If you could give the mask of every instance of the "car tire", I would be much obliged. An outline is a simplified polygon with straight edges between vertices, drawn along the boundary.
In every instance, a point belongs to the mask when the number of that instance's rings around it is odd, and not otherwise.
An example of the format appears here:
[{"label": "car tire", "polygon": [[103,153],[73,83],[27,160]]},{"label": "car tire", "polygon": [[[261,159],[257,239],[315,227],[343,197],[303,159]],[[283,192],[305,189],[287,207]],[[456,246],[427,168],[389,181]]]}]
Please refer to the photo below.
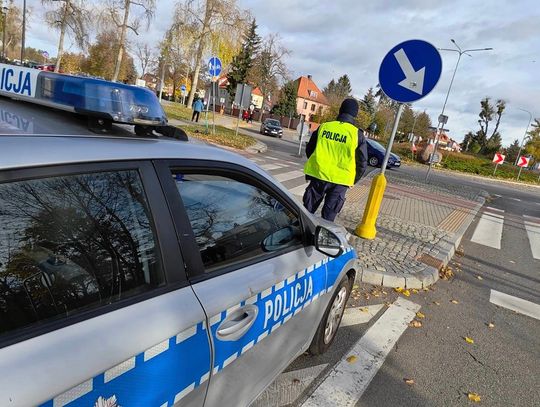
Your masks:
[{"label": "car tire", "polygon": [[317,330],[315,335],[309,348],[309,353],[313,355],[319,355],[325,353],[331,345],[337,333],[351,290],[351,283],[348,276],[344,276],[340,282],[330,301]]},{"label": "car tire", "polygon": [[378,167],[379,165],[379,161],[377,157],[373,156],[371,157],[370,157],[368,161],[370,166],[374,167]]}]

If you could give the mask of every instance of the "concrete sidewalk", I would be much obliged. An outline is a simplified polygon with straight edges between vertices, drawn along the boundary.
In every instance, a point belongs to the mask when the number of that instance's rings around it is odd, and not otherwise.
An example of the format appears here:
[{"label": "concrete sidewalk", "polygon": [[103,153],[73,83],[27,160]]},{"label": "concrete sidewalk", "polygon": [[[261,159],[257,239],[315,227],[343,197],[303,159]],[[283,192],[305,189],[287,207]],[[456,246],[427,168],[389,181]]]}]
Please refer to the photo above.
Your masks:
[{"label": "concrete sidewalk", "polygon": [[455,186],[426,184],[422,180],[409,177],[398,171],[390,171],[386,173],[388,184],[377,223],[377,237],[373,240],[365,240],[354,235],[354,229],[361,220],[369,192],[372,177],[364,180],[348,193],[345,206],[336,221],[346,227],[351,234],[350,242],[357,250],[360,273],[357,277],[359,281],[388,287],[423,288],[435,283],[439,277],[439,270],[448,263],[460,243],[462,238],[478,211],[485,201],[485,193],[463,187],[457,188]]}]

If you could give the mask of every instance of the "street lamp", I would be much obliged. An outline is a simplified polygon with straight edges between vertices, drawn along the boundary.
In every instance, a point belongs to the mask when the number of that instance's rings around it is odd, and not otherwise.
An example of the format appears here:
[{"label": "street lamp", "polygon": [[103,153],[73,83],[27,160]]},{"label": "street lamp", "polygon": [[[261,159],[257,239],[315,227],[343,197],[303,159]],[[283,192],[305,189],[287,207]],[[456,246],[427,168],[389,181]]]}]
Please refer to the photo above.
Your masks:
[{"label": "street lamp", "polygon": [[25,44],[25,39],[26,19],[26,0],[23,0],[23,12],[22,29],[21,48],[21,55],[20,57],[21,63],[22,65],[24,60]]},{"label": "street lamp", "polygon": [[430,157],[429,167],[426,176],[425,181],[427,182],[429,178],[430,172],[433,165],[433,159],[437,151],[438,146],[439,142],[439,135],[442,128],[446,123],[447,117],[444,116],[445,109],[454,80],[460,61],[462,55],[464,54],[471,57],[470,52],[489,51],[494,49],[490,47],[486,48],[467,49],[463,50],[461,49],[454,39],[450,39],[457,49],[437,48],[441,51],[449,51],[456,52],[459,54],[458,58],[445,99],[441,113],[439,116],[439,121],[438,126],[435,137],[435,144],[433,152]]},{"label": "street lamp", "polygon": [[5,6],[4,6],[1,11],[2,15],[3,31],[2,38],[2,61],[5,61],[6,57],[5,52],[5,46],[6,30],[7,14],[9,10],[9,8]]},{"label": "street lamp", "polygon": [[520,155],[524,145],[525,141],[527,138],[528,129],[531,123],[532,119],[532,114],[530,111],[520,108],[516,108],[519,110],[528,113],[530,118],[529,119],[523,138],[519,149],[518,152],[514,165],[516,165],[518,164]]}]

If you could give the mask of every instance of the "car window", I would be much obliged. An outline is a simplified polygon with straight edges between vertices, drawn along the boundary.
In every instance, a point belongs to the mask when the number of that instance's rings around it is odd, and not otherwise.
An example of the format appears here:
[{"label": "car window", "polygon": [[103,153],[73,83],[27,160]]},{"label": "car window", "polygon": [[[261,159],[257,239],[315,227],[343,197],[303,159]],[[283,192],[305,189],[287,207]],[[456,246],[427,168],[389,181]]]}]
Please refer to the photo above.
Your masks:
[{"label": "car window", "polygon": [[148,206],[137,170],[64,176],[12,182],[0,184],[0,334],[42,321],[67,317],[80,311],[105,305],[149,290],[162,284],[164,280]]},{"label": "car window", "polygon": [[368,139],[367,138],[367,143],[374,149],[385,152],[386,151],[384,147],[379,143],[375,141]]},{"label": "car window", "polygon": [[276,120],[267,120],[267,124],[269,125],[276,126],[281,126],[280,122]]},{"label": "car window", "polygon": [[189,174],[173,170],[173,175],[194,233],[206,271],[212,271],[222,267],[302,244],[301,228],[298,217],[282,205],[279,200],[253,185],[223,176],[203,174]]}]

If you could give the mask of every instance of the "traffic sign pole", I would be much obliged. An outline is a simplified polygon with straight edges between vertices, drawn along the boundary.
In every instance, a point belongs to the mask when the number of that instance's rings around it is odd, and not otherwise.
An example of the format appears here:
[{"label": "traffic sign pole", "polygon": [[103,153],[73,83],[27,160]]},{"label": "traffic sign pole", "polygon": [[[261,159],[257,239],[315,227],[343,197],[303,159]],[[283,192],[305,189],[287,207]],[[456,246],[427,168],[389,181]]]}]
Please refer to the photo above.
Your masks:
[{"label": "traffic sign pole", "polygon": [[393,143],[402,113],[404,104],[400,102],[390,138],[382,165],[381,169],[381,173],[375,176],[371,186],[370,191],[364,212],[362,222],[356,227],[355,234],[366,239],[374,239],[376,236],[376,223],[384,195],[387,182],[385,175],[386,168],[390,156]]},{"label": "traffic sign pole", "polygon": [[495,176],[497,168],[498,168],[499,164],[497,163],[496,162],[495,168],[493,174],[493,176]]},{"label": "traffic sign pole", "polygon": [[362,221],[355,230],[357,236],[367,239],[374,239],[376,235],[376,222],[384,194],[387,182],[384,174],[389,160],[393,143],[403,109],[404,104],[414,102],[424,97],[434,89],[440,77],[442,70],[442,59],[437,49],[428,42],[421,40],[411,40],[400,43],[390,50],[383,59],[379,69],[379,84],[385,95],[399,104],[390,138],[382,165],[381,173],[374,177],[364,212]]}]

